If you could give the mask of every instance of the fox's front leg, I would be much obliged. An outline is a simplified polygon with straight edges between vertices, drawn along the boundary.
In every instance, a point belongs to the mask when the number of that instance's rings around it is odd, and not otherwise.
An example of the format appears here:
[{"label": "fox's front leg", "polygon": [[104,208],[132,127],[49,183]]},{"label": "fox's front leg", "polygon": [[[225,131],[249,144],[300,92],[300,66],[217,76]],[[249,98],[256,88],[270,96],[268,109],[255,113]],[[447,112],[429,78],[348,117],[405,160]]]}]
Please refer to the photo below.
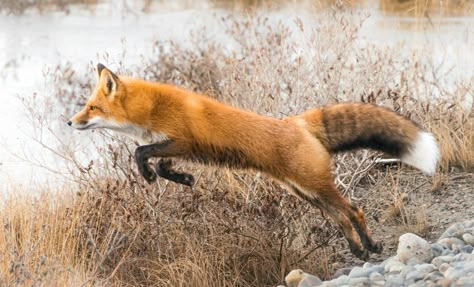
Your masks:
[{"label": "fox's front leg", "polygon": [[[140,174],[141,174],[149,184],[156,180],[157,176],[155,172],[150,166],[148,160],[153,157],[176,157],[184,155],[186,153],[186,149],[172,140],[167,140],[162,142],[154,144],[139,146],[135,151],[135,157]],[[165,175],[169,174],[170,170],[168,166],[168,174],[165,170],[162,174]],[[186,183],[190,183],[189,179]],[[192,183],[194,180],[192,177]]]},{"label": "fox's front leg", "polygon": [[162,158],[158,162],[155,169],[158,175],[163,178],[167,179],[176,183],[185,185],[191,187],[194,185],[194,179],[193,175],[186,173],[182,173],[175,171],[172,167],[173,164],[171,159],[167,159]]}]

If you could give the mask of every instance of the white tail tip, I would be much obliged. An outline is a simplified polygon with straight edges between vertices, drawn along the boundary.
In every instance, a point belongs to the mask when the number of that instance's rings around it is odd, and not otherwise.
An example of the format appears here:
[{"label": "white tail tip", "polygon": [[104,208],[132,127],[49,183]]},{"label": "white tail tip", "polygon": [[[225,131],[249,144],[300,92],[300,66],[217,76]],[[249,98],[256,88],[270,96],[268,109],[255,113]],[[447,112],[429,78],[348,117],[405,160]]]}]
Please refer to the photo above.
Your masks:
[{"label": "white tail tip", "polygon": [[429,175],[433,175],[436,170],[436,166],[440,156],[439,148],[434,137],[431,133],[420,131],[406,154],[402,156],[401,160],[405,163],[415,167],[421,170]]}]

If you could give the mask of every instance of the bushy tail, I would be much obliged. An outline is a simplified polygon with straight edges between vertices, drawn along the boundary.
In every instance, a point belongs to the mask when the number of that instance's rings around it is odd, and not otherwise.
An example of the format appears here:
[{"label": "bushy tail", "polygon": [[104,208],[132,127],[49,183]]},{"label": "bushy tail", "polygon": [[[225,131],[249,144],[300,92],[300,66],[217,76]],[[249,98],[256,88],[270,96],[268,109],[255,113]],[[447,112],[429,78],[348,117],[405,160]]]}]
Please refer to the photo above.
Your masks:
[{"label": "bushy tail", "polygon": [[436,169],[436,165],[439,158],[439,150],[435,139],[432,134],[424,131],[413,122],[406,118],[388,109],[369,104],[353,103],[333,105],[308,111],[298,116],[304,119],[309,131],[316,136],[331,153],[335,153],[360,148],[369,148],[387,153],[397,157],[402,161],[419,169],[428,174],[433,174]]}]

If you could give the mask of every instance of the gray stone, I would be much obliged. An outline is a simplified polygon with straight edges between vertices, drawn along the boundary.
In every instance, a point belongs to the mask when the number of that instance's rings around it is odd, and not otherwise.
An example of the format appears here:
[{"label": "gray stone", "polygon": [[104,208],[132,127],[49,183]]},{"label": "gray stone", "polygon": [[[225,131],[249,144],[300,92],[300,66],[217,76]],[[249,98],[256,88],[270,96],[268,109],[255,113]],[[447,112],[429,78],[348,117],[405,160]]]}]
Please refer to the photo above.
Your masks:
[{"label": "gray stone", "polygon": [[334,278],[336,278],[342,275],[347,275],[351,272],[352,268],[347,267],[345,268],[341,268],[337,270],[334,274]]},{"label": "gray stone", "polygon": [[376,272],[382,274],[384,273],[384,266],[380,265],[374,265],[371,267],[372,271],[371,273]]},{"label": "gray stone", "polygon": [[456,223],[452,225],[441,235],[439,239],[449,238],[450,237],[457,236],[461,235],[465,233],[467,229],[471,229],[474,225],[474,219],[470,220],[459,223]]},{"label": "gray stone", "polygon": [[427,241],[420,237],[411,233],[407,233],[400,236],[397,251],[397,256],[400,261],[404,263],[410,259],[415,258],[422,262],[429,262],[433,257],[433,253],[430,245]]},{"label": "gray stone", "polygon": [[398,261],[394,261],[389,264],[386,265],[384,269],[385,273],[400,273],[406,266],[405,264]]},{"label": "gray stone", "polygon": [[462,252],[467,253],[472,253],[474,249],[474,247],[470,245],[465,245],[461,250]]},{"label": "gray stone", "polygon": [[412,281],[414,282],[423,278],[425,276],[422,273],[415,269],[415,270],[410,271],[406,276],[405,279],[410,282]]},{"label": "gray stone", "polygon": [[443,273],[445,277],[451,280],[455,280],[462,277],[466,275],[466,271],[461,267],[450,267]]},{"label": "gray stone", "polygon": [[353,278],[368,277],[373,270],[372,269],[355,266],[351,271],[348,276],[350,277],[348,278]]},{"label": "gray stone", "polygon": [[320,286],[322,283],[322,281],[316,276],[306,273],[304,273],[303,277],[300,282],[299,281],[298,287],[309,287]]},{"label": "gray stone", "polygon": [[473,286],[474,278],[474,274],[466,276],[459,278],[456,282],[456,286]]},{"label": "gray stone", "polygon": [[338,286],[345,285],[347,285],[349,281],[349,276],[347,275],[341,275],[341,276],[335,279],[334,279],[330,281],[334,283]]},{"label": "gray stone", "polygon": [[375,265],[369,262],[365,262],[362,267],[365,268],[370,268]]},{"label": "gray stone", "polygon": [[400,275],[390,275],[388,276],[387,276],[385,284],[387,284],[384,286],[391,287],[396,287],[403,286],[404,284],[404,278]]},{"label": "gray stone", "polygon": [[427,263],[423,263],[425,264],[422,264],[415,266],[415,269],[419,272],[424,275],[433,271],[436,269],[435,265]]},{"label": "gray stone", "polygon": [[447,263],[443,263],[439,266],[438,270],[443,273],[444,276],[445,274],[445,272],[450,268],[452,267]]},{"label": "gray stone", "polygon": [[369,277],[370,281],[375,282],[385,281],[384,280],[384,276],[381,274],[377,272],[372,272],[374,273],[371,273]]},{"label": "gray stone", "polygon": [[450,249],[455,250],[460,250],[465,244],[466,243],[462,240],[455,237],[451,237],[447,238],[444,238],[438,241],[438,243],[447,245]]},{"label": "gray stone", "polygon": [[404,277],[406,277],[408,273],[413,272],[411,271],[415,271],[415,267],[413,266],[408,265],[401,271],[400,275]]},{"label": "gray stone", "polygon": [[436,270],[434,271],[429,273],[424,276],[423,281],[430,281],[435,282],[443,278],[444,278],[443,274],[440,272]]},{"label": "gray stone", "polygon": [[417,258],[410,258],[406,263],[406,265],[413,266],[420,265],[418,264],[422,264],[425,263]]},{"label": "gray stone", "polygon": [[440,265],[444,263],[448,263],[454,261],[455,257],[452,255],[447,255],[443,256],[439,256],[433,259],[431,262],[435,267],[439,267]]},{"label": "gray stone", "polygon": [[446,245],[441,244],[437,243],[433,243],[435,244],[431,244],[431,247],[434,257],[441,256],[444,250],[449,250]]},{"label": "gray stone", "polygon": [[332,280],[330,281],[326,281],[321,284],[320,287],[337,287],[337,285],[333,283],[332,284]]},{"label": "gray stone", "polygon": [[356,278],[349,278],[348,285],[351,287],[361,287],[370,286],[370,283],[368,278],[366,277],[358,277]]},{"label": "gray stone", "polygon": [[452,250],[448,248],[446,250],[445,249],[441,255],[444,256],[454,255],[456,253],[452,251],[454,250]]},{"label": "gray stone", "polygon": [[464,233],[466,234],[463,234],[462,238],[465,243],[471,245],[471,246],[474,245],[474,235],[473,235],[469,233]]},{"label": "gray stone", "polygon": [[474,254],[466,253],[460,253],[454,256],[454,261],[474,261]]}]

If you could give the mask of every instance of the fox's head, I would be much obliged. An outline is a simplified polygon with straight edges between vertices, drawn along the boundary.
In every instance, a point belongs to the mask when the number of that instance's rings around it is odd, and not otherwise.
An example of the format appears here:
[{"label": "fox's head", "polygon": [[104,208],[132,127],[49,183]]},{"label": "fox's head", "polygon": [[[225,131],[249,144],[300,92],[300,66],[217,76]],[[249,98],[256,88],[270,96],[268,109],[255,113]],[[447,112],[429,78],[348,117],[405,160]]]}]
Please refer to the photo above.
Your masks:
[{"label": "fox's head", "polygon": [[98,81],[96,86],[85,107],[68,121],[68,125],[80,130],[100,128],[119,129],[121,128],[121,124],[126,121],[125,116],[126,114],[120,101],[125,97],[126,93],[125,87],[121,83],[120,78],[103,65],[99,63],[97,66]]}]

